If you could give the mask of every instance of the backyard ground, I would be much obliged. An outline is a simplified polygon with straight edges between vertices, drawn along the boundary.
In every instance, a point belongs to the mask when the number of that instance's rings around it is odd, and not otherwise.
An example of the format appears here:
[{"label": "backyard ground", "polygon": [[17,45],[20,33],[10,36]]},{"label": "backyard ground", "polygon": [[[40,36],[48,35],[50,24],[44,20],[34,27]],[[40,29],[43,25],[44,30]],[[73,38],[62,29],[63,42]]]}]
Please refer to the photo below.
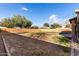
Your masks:
[{"label": "backyard ground", "polygon": [[[52,43],[63,45],[69,47],[70,46],[69,43],[65,44],[61,44],[59,41],[59,37],[65,36],[63,37],[68,37],[68,39],[71,39],[71,32],[70,34],[71,30],[72,29],[67,28],[63,28],[49,29],[18,29],[6,28],[7,29],[2,29],[8,32],[14,33],[20,35],[27,37],[35,38],[40,40]],[[63,40],[64,40],[64,39],[63,38]]]},{"label": "backyard ground", "polygon": [[61,29],[52,29],[54,30],[50,29],[15,29],[7,28],[2,30],[5,30],[0,33],[5,39],[5,41],[9,50],[12,56],[13,55],[42,55],[40,56],[45,55],[51,55],[49,56],[53,55],[57,56],[64,55],[70,55],[70,46],[68,42],[66,45],[58,42],[58,37],[62,35],[59,34],[64,31],[70,31],[70,29],[63,29],[65,30]]}]

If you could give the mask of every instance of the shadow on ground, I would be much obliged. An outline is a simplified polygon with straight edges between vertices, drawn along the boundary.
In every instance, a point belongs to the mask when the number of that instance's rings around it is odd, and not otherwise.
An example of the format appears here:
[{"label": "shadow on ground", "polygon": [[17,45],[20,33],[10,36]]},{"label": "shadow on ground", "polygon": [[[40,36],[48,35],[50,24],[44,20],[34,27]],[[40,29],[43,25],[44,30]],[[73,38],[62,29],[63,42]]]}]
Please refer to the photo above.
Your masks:
[{"label": "shadow on ground", "polygon": [[63,31],[58,34],[61,35],[70,39],[72,38],[72,36],[71,31]]},{"label": "shadow on ground", "polygon": [[28,37],[23,36],[8,32],[4,31],[3,32],[2,30],[1,35],[3,35],[3,37],[4,37],[8,48],[11,54],[11,55],[16,56],[69,56],[70,54],[70,48],[69,47],[61,46],[57,44],[51,43],[36,39]]}]

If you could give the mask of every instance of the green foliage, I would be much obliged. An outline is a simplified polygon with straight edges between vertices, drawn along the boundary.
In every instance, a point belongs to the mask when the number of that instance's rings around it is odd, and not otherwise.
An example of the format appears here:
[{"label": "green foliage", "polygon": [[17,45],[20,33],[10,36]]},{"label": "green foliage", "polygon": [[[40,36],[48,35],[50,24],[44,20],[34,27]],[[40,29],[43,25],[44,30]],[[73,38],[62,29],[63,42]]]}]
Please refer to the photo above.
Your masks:
[{"label": "green foliage", "polygon": [[45,28],[46,27],[49,27],[49,24],[48,23],[44,23]]},{"label": "green foliage", "polygon": [[1,21],[1,26],[7,27],[10,28],[16,27],[25,28],[30,28],[32,24],[32,22],[24,17],[24,16],[19,15],[15,15],[11,18],[4,18],[2,22]]},{"label": "green foliage", "polygon": [[24,25],[25,28],[30,28],[32,24],[33,23],[29,20],[26,20],[25,24]]},{"label": "green foliage", "polygon": [[69,39],[68,38],[63,36],[59,36],[58,39],[60,43],[64,43],[65,44],[69,42]]},{"label": "green foliage", "polygon": [[54,23],[55,24],[51,24],[51,28],[57,28],[61,27],[60,24]]},{"label": "green foliage", "polygon": [[27,28],[31,27],[32,23],[31,21],[27,19],[23,16],[19,15],[16,15],[12,17],[12,19],[14,26],[23,28]]},{"label": "green foliage", "polygon": [[1,19],[3,20],[0,25],[5,27],[12,28],[13,26],[12,22],[10,18],[3,18],[5,19]]}]

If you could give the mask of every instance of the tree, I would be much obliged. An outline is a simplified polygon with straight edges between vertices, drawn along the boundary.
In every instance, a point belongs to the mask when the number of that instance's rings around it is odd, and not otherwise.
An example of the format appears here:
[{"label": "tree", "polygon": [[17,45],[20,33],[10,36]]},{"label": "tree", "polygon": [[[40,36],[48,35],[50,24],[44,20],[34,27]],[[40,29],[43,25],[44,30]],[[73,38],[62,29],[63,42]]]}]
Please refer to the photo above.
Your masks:
[{"label": "tree", "polygon": [[24,25],[25,28],[30,28],[32,24],[33,23],[29,20],[26,20],[25,24]]},{"label": "tree", "polygon": [[14,17],[2,19],[4,20],[1,22],[1,26],[10,27],[10,28],[15,27],[26,28],[30,28],[32,24],[32,22],[24,17],[25,16],[17,15],[12,16]]},{"label": "tree", "polygon": [[3,20],[0,25],[4,27],[12,28],[13,26],[12,22],[10,18],[3,18],[5,19],[1,19]]},{"label": "tree", "polygon": [[24,20],[23,16],[19,15],[14,15],[12,18],[13,23],[15,27],[19,27],[23,28],[25,23],[25,18]]},{"label": "tree", "polygon": [[32,24],[33,23],[29,20],[24,17],[26,16],[16,15],[13,17],[14,24],[15,26],[23,28],[30,28]]},{"label": "tree", "polygon": [[46,27],[49,27],[49,24],[48,23],[44,23],[45,28]]},{"label": "tree", "polygon": [[51,28],[57,28],[61,27],[60,24],[56,23],[52,24],[51,23]]}]

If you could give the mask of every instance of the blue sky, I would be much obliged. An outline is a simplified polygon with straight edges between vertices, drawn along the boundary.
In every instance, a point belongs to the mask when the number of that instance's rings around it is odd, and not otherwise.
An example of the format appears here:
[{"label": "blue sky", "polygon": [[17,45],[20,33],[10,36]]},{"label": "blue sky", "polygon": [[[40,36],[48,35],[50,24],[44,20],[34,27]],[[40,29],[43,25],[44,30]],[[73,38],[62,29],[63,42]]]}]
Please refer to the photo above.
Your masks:
[{"label": "blue sky", "polygon": [[64,24],[64,22],[70,18],[75,17],[73,16],[77,16],[76,15],[74,12],[75,9],[79,8],[79,4],[75,3],[24,3],[26,4],[22,3],[18,3],[14,4],[16,3],[10,4],[12,3],[8,4],[9,3],[5,4],[0,4],[0,19],[8,17],[13,17],[11,16],[19,14],[24,16],[33,22],[33,25],[43,26],[41,25],[46,22],[51,23],[58,22],[56,23]]}]

